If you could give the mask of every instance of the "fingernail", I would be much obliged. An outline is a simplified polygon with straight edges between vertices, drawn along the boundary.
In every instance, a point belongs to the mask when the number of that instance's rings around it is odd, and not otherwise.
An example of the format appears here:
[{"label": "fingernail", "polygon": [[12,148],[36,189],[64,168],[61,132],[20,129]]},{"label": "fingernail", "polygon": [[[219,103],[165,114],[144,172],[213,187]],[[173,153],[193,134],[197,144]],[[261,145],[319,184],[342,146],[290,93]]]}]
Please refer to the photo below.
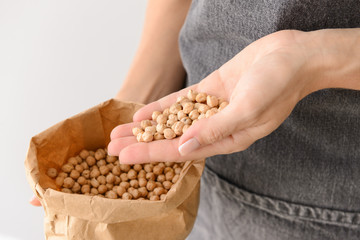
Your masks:
[{"label": "fingernail", "polygon": [[200,144],[196,138],[191,138],[191,139],[187,141],[180,146],[179,146],[178,150],[181,156],[184,156],[192,152],[200,147]]}]

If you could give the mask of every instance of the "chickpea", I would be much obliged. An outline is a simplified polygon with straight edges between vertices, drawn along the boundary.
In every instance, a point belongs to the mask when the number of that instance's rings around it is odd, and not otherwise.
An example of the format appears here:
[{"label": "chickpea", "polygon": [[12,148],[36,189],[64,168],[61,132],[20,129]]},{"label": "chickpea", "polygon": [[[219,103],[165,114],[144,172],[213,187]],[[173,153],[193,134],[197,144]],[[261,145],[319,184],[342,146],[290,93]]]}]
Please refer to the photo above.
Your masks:
[{"label": "chickpea", "polygon": [[170,189],[173,184],[171,183],[173,182],[168,181],[164,181],[162,184],[165,189],[168,190]]},{"label": "chickpea", "polygon": [[177,119],[180,120],[188,116],[187,115],[187,114],[183,112],[185,111],[181,110],[177,113]]},{"label": "chickpea", "polygon": [[214,108],[212,107],[217,107],[219,103],[218,99],[217,97],[208,95],[207,98],[206,102],[209,107]]},{"label": "chickpea", "polygon": [[105,176],[101,175],[96,178],[100,185],[105,185],[107,183],[106,178]]},{"label": "chickpea", "polygon": [[155,133],[153,138],[155,139],[153,140],[160,140],[165,139],[164,135],[157,132]]},{"label": "chickpea", "polygon": [[109,173],[106,177],[106,182],[112,184],[115,182],[115,176],[111,173]]},{"label": "chickpea", "polygon": [[79,178],[80,177],[80,173],[78,171],[74,170],[72,170],[70,174],[70,177],[74,179],[75,180]]},{"label": "chickpea", "polygon": [[130,186],[130,183],[128,182],[121,182],[119,186],[122,187],[127,190]]},{"label": "chickpea", "polygon": [[172,184],[173,182],[174,184],[178,181],[179,177],[179,175],[175,175],[172,180]]},{"label": "chickpea", "polygon": [[114,186],[114,184],[107,183],[105,184],[108,189],[112,189]]},{"label": "chickpea", "polygon": [[138,181],[138,185],[141,187],[145,187],[147,183],[147,180],[144,178],[139,178]]},{"label": "chickpea", "polygon": [[130,169],[127,175],[128,178],[132,180],[137,178],[137,173],[134,169]]},{"label": "chickpea", "polygon": [[90,184],[91,182],[91,184],[94,188],[98,188],[99,184],[100,185],[98,181],[94,178],[92,178]]},{"label": "chickpea", "polygon": [[77,182],[76,181],[71,189],[73,193],[76,193],[80,192],[81,188],[80,184]]},{"label": "chickpea", "polygon": [[139,186],[139,181],[135,179],[134,179],[130,181],[130,186],[136,188],[140,187]]},{"label": "chickpea", "polygon": [[122,196],[126,191],[127,190],[123,187],[119,186],[117,187],[117,191],[116,191],[119,197],[123,197]]},{"label": "chickpea", "polygon": [[95,178],[99,176],[100,175],[100,171],[99,170],[95,168],[96,169],[91,170],[90,175],[91,178]]},{"label": "chickpea", "polygon": [[156,122],[159,124],[165,124],[167,121],[167,116],[165,114],[161,114],[157,117]]},{"label": "chickpea", "polygon": [[171,128],[177,121],[178,120],[170,119],[168,121],[167,119],[166,126],[169,128]]},{"label": "chickpea", "polygon": [[138,193],[139,192],[141,197],[146,197],[148,193],[147,189],[145,188],[147,187],[141,187],[138,189]]},{"label": "chickpea", "polygon": [[155,195],[153,196],[151,196],[149,200],[152,201],[156,201],[160,200],[159,196]]},{"label": "chickpea", "polygon": [[55,181],[56,185],[58,186],[62,186],[64,182],[64,179],[66,178],[59,176],[58,176]]},{"label": "chickpea", "polygon": [[165,167],[158,164],[159,165],[154,166],[153,171],[154,174],[157,175],[161,175],[163,172],[165,168]]},{"label": "chickpea", "polygon": [[178,103],[175,103],[171,105],[170,110],[169,108],[170,113],[175,114],[179,113],[177,112],[181,110],[182,110],[182,106]]},{"label": "chickpea", "polygon": [[166,126],[166,124],[159,123],[156,125],[156,129],[157,133],[163,134],[164,133],[164,129],[168,128]]},{"label": "chickpea", "polygon": [[57,176],[57,170],[54,168],[49,168],[47,171],[47,175],[51,178],[56,178]]},{"label": "chickpea", "polygon": [[195,102],[196,100],[197,92],[196,92],[193,90],[189,90],[187,94],[187,98],[192,101]]},{"label": "chickpea", "polygon": [[105,185],[99,185],[98,189],[97,187],[99,193],[102,194],[106,192],[107,192],[108,189],[107,188]]},{"label": "chickpea", "polygon": [[96,163],[96,159],[92,156],[88,156],[86,159],[86,164],[87,162],[88,166],[92,166]]},{"label": "chickpea", "polygon": [[110,191],[106,192],[105,197],[111,199],[117,199],[117,193],[113,192],[115,191],[109,190]]},{"label": "chickpea", "polygon": [[206,118],[206,114],[202,114],[204,113],[200,114],[197,120],[205,119]]},{"label": "chickpea", "polygon": [[196,102],[201,103],[206,102],[207,94],[205,93],[198,93],[196,96]]},{"label": "chickpea", "polygon": [[62,169],[62,171],[66,173],[70,173],[74,168],[74,166],[70,164],[67,164],[63,165],[61,169]]},{"label": "chickpea", "polygon": [[86,150],[82,150],[79,154],[80,157],[85,160],[89,155],[89,152]]},{"label": "chickpea", "polygon": [[120,176],[121,170],[120,171],[120,166],[114,166],[113,170],[112,168],[112,173],[116,176]]},{"label": "chickpea", "polygon": [[228,106],[229,103],[225,101],[221,103],[218,109],[219,111],[223,110],[226,106]]},{"label": "chickpea", "polygon": [[99,193],[97,188],[93,187],[92,189],[91,187],[90,193],[93,195],[98,195]]},{"label": "chickpea", "polygon": [[170,114],[170,110],[171,109],[167,108],[165,109],[164,109],[162,114],[165,116],[166,116],[166,119]]},{"label": "chickpea", "polygon": [[156,178],[155,174],[152,172],[146,174],[146,179],[149,180],[153,180],[153,182]]},{"label": "chickpea", "polygon": [[153,168],[153,165],[151,164],[145,164],[144,166],[144,170],[148,173],[152,172]]},{"label": "chickpea", "polygon": [[60,172],[58,175],[58,177],[63,177],[64,178],[68,177],[68,174],[64,172]]},{"label": "chickpea", "polygon": [[182,134],[182,130],[184,126],[184,123],[180,121],[178,122],[176,122],[172,127],[172,129],[177,136],[183,135]]},{"label": "chickpea", "polygon": [[78,163],[79,164],[80,164],[84,161],[83,160],[80,156],[77,156],[75,157]]},{"label": "chickpea", "polygon": [[81,175],[85,178],[90,178],[90,170],[84,170]]},{"label": "chickpea", "polygon": [[139,142],[143,142],[144,141],[142,137],[143,135],[143,133],[138,133],[136,137],[137,141]]},{"label": "chickpea", "polygon": [[160,196],[160,200],[165,200],[166,196],[166,194],[161,194]]},{"label": "chickpea", "polygon": [[80,173],[82,173],[84,169],[82,165],[77,164],[75,167],[76,168],[74,169]]},{"label": "chickpea", "polygon": [[126,164],[120,164],[120,167],[121,171],[126,173],[131,169],[130,165]]},{"label": "chickpea", "polygon": [[156,121],[158,116],[162,114],[161,113],[160,111],[154,111],[152,114],[152,120],[155,121]]},{"label": "chickpea", "polygon": [[185,117],[181,119],[180,122],[184,123],[184,125],[191,125],[192,121],[189,117]]},{"label": "chickpea", "polygon": [[64,179],[63,186],[65,188],[70,188],[68,189],[72,188],[75,182],[74,179],[70,178],[72,177],[68,177]]},{"label": "chickpea", "polygon": [[66,188],[62,188],[61,191],[65,193],[72,193],[72,191],[70,189]]},{"label": "chickpea", "polygon": [[179,174],[181,173],[182,169],[183,168],[178,167],[174,168],[175,175],[176,174],[180,175]]},{"label": "chickpea", "polygon": [[122,195],[122,199],[127,200],[131,200],[132,199],[132,195],[130,193],[126,192]]},{"label": "chickpea", "polygon": [[151,126],[152,126],[152,124],[150,120],[142,120],[140,123],[142,131],[143,129],[144,131],[146,127]]},{"label": "chickpea", "polygon": [[105,160],[103,159],[99,160],[98,160],[96,164],[98,167],[105,166],[107,164]]},{"label": "chickpea", "polygon": [[189,118],[192,120],[198,119],[199,115],[199,113],[197,109],[193,110],[189,113]]},{"label": "chickpea", "polygon": [[150,126],[149,126],[145,128],[145,132],[150,133],[148,134],[154,135],[156,131],[156,126],[154,125]]},{"label": "chickpea", "polygon": [[172,139],[176,137],[176,136],[175,132],[171,129],[170,128],[166,128],[164,131],[164,137],[167,139]]},{"label": "chickpea", "polygon": [[156,188],[156,183],[155,182],[151,180],[150,182],[149,180],[146,186],[147,190],[151,192],[152,191]]},{"label": "chickpea", "polygon": [[110,169],[106,166],[101,166],[99,169],[101,174],[104,175],[108,174],[110,171]]},{"label": "chickpea", "polygon": [[84,195],[86,193],[90,193],[90,185],[84,185],[81,187],[81,191]]},{"label": "chickpea", "polygon": [[137,127],[133,127],[135,128],[132,128],[132,132],[134,136],[137,136],[140,132],[142,134],[144,132],[141,128]]},{"label": "chickpea", "polygon": [[95,153],[95,159],[97,160],[104,159],[106,155],[106,152],[102,149],[98,149]]},{"label": "chickpea", "polygon": [[123,173],[121,174],[120,175],[121,181],[124,182],[128,181],[128,178],[127,173]]},{"label": "chickpea", "polygon": [[88,164],[86,163],[88,162],[82,162],[80,165],[82,166],[84,170],[88,170],[89,168]]},{"label": "chickpea", "polygon": [[121,181],[121,180],[119,176],[115,176],[115,180],[114,184],[117,185],[119,185]]},{"label": "chickpea", "polygon": [[139,191],[137,190],[139,189],[136,189],[132,190],[131,194],[133,197],[133,199],[138,199],[141,195]]},{"label": "chickpea", "polygon": [[113,167],[114,169],[114,164],[112,163],[110,163],[106,165],[108,167],[109,171],[112,171]]},{"label": "chickpea", "polygon": [[94,157],[95,156],[95,152],[93,151],[89,151],[89,155]]},{"label": "chickpea", "polygon": [[78,160],[74,157],[70,157],[68,160],[68,164],[70,164],[74,166],[76,166],[78,164]]},{"label": "chickpea", "polygon": [[209,106],[205,104],[201,104],[198,109],[198,111],[200,114],[204,114],[211,108]]},{"label": "chickpea", "polygon": [[137,178],[138,176],[138,180],[140,178],[146,178],[146,171],[142,169],[138,172]]},{"label": "chickpea", "polygon": [[170,171],[165,174],[165,178],[167,181],[171,181],[175,175],[176,174],[172,171]]},{"label": "chickpea", "polygon": [[194,103],[190,102],[185,102],[183,105],[183,111],[185,114],[189,114],[194,108]]},{"label": "chickpea", "polygon": [[77,180],[77,182],[81,185],[85,185],[87,182],[86,178],[82,176],[80,176]]},{"label": "chickpea", "polygon": [[162,175],[158,175],[157,179],[158,180],[156,181],[161,183],[165,181],[166,179],[164,174],[160,174]]}]

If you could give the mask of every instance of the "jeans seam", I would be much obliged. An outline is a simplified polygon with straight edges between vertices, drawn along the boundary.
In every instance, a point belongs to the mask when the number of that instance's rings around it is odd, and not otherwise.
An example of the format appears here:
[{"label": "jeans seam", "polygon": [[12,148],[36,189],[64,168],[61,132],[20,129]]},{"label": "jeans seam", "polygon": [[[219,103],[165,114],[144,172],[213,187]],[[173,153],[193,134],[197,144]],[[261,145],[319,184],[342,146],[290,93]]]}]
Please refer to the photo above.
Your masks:
[{"label": "jeans seam", "polygon": [[210,181],[212,186],[220,185],[217,189],[223,191],[221,192],[231,198],[234,198],[246,205],[250,206],[280,217],[289,217],[301,219],[342,226],[360,226],[360,212],[349,212],[329,209],[327,208],[313,207],[306,205],[288,202],[282,200],[272,199],[272,198],[251,193],[236,186],[219,177],[217,174],[207,167],[205,167],[204,175],[208,174],[215,176],[211,179],[206,179],[206,181]]}]

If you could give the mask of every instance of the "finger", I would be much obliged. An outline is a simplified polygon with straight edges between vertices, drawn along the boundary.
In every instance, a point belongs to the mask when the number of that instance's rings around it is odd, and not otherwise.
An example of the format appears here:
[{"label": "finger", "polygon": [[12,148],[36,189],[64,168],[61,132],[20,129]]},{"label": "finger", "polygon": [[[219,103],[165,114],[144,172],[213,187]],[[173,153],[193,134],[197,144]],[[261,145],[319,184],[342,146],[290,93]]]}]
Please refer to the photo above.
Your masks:
[{"label": "finger", "polygon": [[135,137],[133,136],[127,136],[129,137],[124,137],[118,138],[111,140],[109,144],[108,145],[108,154],[112,156],[118,156],[119,154],[122,150],[123,149],[130,145],[137,143],[137,141]]},{"label": "finger", "polygon": [[34,206],[42,206],[41,203],[36,196],[32,196],[32,197],[29,201],[30,204]]},{"label": "finger", "polygon": [[197,149],[216,142],[221,140],[229,136],[233,133],[245,128],[247,123],[244,118],[238,117],[236,107],[230,103],[225,109],[216,114],[209,118],[201,120],[189,128],[181,138],[179,144],[179,151],[182,156],[184,156]]},{"label": "finger", "polygon": [[137,122],[146,119],[151,119],[152,113],[155,111],[162,111],[166,108],[170,107],[173,103],[175,103],[178,97],[182,96],[186,96],[187,92],[191,89],[197,91],[197,84],[184,89],[166,96],[162,98],[157,101],[151,103],[138,110],[134,115],[133,117],[133,121]]},{"label": "finger", "polygon": [[200,148],[185,156],[181,156],[178,150],[179,138],[171,140],[160,140],[148,143],[138,143],[129,145],[120,152],[119,159],[122,164],[138,164],[150,162],[181,162],[209,157],[218,154],[225,154],[244,150],[250,146],[253,142],[252,138],[249,136],[247,131],[241,131],[223,139],[218,142]]},{"label": "finger", "polygon": [[113,129],[110,135],[111,140],[122,137],[133,136],[132,129],[132,128],[141,126],[139,122],[133,122],[131,123],[130,123],[119,125]]}]

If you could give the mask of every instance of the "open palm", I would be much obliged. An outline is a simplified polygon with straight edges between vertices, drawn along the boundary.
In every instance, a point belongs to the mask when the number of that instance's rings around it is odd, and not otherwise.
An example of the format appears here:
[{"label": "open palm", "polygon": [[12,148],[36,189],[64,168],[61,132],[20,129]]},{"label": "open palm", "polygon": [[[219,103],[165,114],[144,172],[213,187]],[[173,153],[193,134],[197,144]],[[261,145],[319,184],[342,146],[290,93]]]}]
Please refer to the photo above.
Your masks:
[{"label": "open palm", "polygon": [[[197,84],[167,96],[140,109],[133,117],[134,122],[118,126],[111,132],[111,141],[108,147],[109,154],[118,155],[122,163],[136,163],[166,161],[182,161],[207,157],[219,154],[226,154],[244,150],[257,140],[271,133],[287,118],[299,100],[313,91],[311,68],[306,64],[310,54],[305,54],[303,50],[304,46],[300,40],[299,36],[307,33],[295,31],[282,31],[265,37],[251,44],[224,65]],[[198,92],[203,92],[227,99],[230,103],[225,109],[208,119],[202,119],[188,129],[185,134],[172,140],[160,140],[148,143],[137,142],[131,130],[134,126],[138,126],[140,120],[151,119],[152,111],[161,111],[173,104],[179,96],[185,96],[190,88]]]}]

